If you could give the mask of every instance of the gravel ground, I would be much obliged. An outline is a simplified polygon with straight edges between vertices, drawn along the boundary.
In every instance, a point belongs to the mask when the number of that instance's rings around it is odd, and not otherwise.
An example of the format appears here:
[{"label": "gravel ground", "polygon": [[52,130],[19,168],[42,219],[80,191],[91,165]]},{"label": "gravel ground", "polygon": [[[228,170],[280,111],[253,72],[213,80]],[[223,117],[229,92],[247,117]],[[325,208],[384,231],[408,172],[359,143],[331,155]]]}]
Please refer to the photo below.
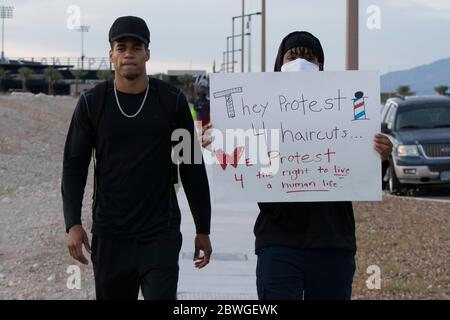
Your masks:
[{"label": "gravel ground", "polygon": [[[427,201],[418,201],[414,199],[400,199],[390,196],[386,196],[381,203],[359,203],[354,205],[356,214],[358,251],[357,258],[357,270],[354,281],[353,294],[354,298],[383,299],[450,299],[450,203],[439,203]],[[381,290],[368,290],[365,282],[369,275],[365,272],[370,265],[378,265],[381,270]]]},{"label": "gravel ground", "polygon": [[[82,290],[67,290],[67,267],[74,263],[67,253],[60,194],[60,182],[63,146],[70,118],[77,100],[69,97],[49,97],[45,95],[17,94],[8,96],[0,96],[0,299],[93,299],[93,282],[91,266],[80,266],[82,274]],[[450,247],[450,203],[423,202],[412,199],[403,199],[387,196],[379,203],[355,203],[358,245],[357,266],[354,285],[354,299],[450,299],[449,251]],[[368,290],[365,282],[369,275],[365,272],[370,265],[378,265],[381,271],[381,290]],[[86,228],[90,228],[91,180],[90,176],[83,211]]]},{"label": "gravel ground", "polygon": [[[93,297],[92,290],[86,292],[79,290],[66,290],[67,266],[74,264],[67,254],[60,193],[63,148],[68,127],[76,100],[70,97],[49,97],[45,95],[16,94],[9,96],[0,96],[0,250],[0,299],[84,299]],[[86,195],[83,216],[89,218],[89,206],[93,201]],[[82,288],[93,287],[90,277],[81,277],[87,279]],[[81,267],[83,275],[93,273],[90,267]],[[92,184],[87,187],[87,194],[91,194]],[[89,226],[89,219],[85,222]]]}]

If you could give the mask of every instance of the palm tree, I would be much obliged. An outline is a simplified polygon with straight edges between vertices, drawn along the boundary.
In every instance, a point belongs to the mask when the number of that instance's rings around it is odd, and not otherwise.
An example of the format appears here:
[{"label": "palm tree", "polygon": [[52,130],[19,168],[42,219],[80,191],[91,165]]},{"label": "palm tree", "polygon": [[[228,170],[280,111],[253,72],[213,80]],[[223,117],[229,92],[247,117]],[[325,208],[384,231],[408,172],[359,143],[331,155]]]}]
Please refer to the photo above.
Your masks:
[{"label": "palm tree", "polygon": [[0,89],[3,93],[4,91],[4,81],[10,73],[10,71],[8,70],[6,70],[2,68],[0,68]]},{"label": "palm tree", "polygon": [[402,96],[408,96],[412,94],[412,92],[410,90],[410,86],[402,85],[404,86],[399,86],[397,89],[397,93]]},{"label": "palm tree", "polygon": [[31,78],[32,74],[34,73],[33,70],[27,67],[20,67],[22,68],[18,69],[19,78],[21,79],[22,83],[22,88],[24,91],[28,91],[27,85],[27,81]]},{"label": "palm tree", "polygon": [[447,95],[447,90],[448,92],[449,88],[448,86],[439,86],[435,88],[435,91],[440,95]]},{"label": "palm tree", "polygon": [[61,73],[56,69],[52,67],[49,67],[44,70],[44,75],[46,80],[48,84],[48,94],[50,95],[54,95],[54,86],[57,80],[61,79],[62,77]]},{"label": "palm tree", "polygon": [[186,97],[189,102],[193,102],[194,81],[192,75],[186,74],[181,76],[180,76],[177,78],[179,82],[181,82],[183,85],[183,90]]},{"label": "palm tree", "polygon": [[71,72],[75,79],[75,95],[79,95],[79,83],[81,78],[85,77],[88,73],[88,72],[84,70],[79,69],[77,70],[72,70]]},{"label": "palm tree", "polygon": [[97,77],[99,80],[108,81],[114,79],[114,73],[110,70],[99,70],[97,73]]}]

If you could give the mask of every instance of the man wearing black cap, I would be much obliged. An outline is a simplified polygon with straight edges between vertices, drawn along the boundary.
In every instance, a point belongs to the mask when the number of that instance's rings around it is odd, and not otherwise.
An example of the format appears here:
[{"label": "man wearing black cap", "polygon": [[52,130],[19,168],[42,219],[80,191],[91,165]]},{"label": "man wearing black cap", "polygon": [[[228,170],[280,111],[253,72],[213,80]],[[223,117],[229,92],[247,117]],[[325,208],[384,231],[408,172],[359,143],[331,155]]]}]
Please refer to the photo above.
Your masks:
[{"label": "man wearing black cap", "polygon": [[[113,24],[109,32],[110,58],[115,68],[114,82],[101,84],[80,97],[71,122],[65,146],[62,185],[63,210],[68,238],[68,248],[72,257],[84,264],[89,263],[83,254],[82,245],[91,254],[94,270],[97,299],[136,299],[140,287],[145,299],[175,299],[178,279],[178,258],[182,240],[180,230],[180,212],[173,184],[173,174],[171,134],[175,129],[186,129],[191,136],[191,153],[199,151],[191,114],[185,96],[176,89],[146,75],[146,63],[150,57],[149,45],[150,33],[144,20],[136,17],[119,17]],[[208,264],[212,249],[209,238],[211,209],[207,177],[203,162],[199,163],[180,163],[180,174],[193,216],[196,228],[195,250],[194,259],[196,268],[202,268]],[[92,236],[92,243],[90,248],[87,235],[81,224],[81,208],[90,160],[93,151],[95,171]],[[204,256],[200,257],[200,251],[204,251]],[[170,110],[174,110],[172,119]]]},{"label": "man wearing black cap", "polygon": [[[259,203],[260,213],[254,226],[256,253],[258,257],[256,274],[258,297],[265,300],[292,299],[318,300],[329,299],[350,299],[355,265],[356,242],[355,233],[355,221],[351,202],[293,202],[289,203]],[[292,33],[285,37],[281,43],[275,63],[275,72],[300,72],[323,71],[325,59],[320,40],[308,32],[301,31]],[[392,143],[384,135],[376,134],[374,141],[374,147],[380,155],[382,160],[386,160],[392,152]]]}]

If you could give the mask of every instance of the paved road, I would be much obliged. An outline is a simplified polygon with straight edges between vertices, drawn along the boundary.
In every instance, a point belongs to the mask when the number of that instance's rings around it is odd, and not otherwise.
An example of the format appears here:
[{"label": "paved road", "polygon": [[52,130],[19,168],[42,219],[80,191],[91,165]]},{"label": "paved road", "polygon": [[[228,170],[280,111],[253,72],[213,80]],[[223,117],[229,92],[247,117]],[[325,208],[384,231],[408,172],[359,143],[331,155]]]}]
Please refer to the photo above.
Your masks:
[{"label": "paved road", "polygon": [[450,186],[440,186],[436,187],[432,187],[422,188],[416,196],[416,197],[430,199],[442,200],[446,200],[450,202]]},{"label": "paved road", "polygon": [[254,244],[253,225],[258,213],[256,203],[246,203],[225,207],[213,207],[211,238],[213,249],[213,255],[209,265],[202,270],[194,269],[192,260],[193,256],[195,228],[193,222],[183,190],[180,189],[178,197],[182,214],[182,222],[183,244],[180,255],[180,276],[178,288],[178,299],[213,300],[253,300],[257,299],[255,270],[256,266],[256,257],[254,253]]},{"label": "paved road", "polygon": [[[414,195],[414,199],[433,201],[435,200],[440,201],[445,201],[450,203],[450,185],[445,185],[441,186],[426,186],[419,188],[419,189]],[[388,192],[385,192],[385,195],[388,195]]]}]

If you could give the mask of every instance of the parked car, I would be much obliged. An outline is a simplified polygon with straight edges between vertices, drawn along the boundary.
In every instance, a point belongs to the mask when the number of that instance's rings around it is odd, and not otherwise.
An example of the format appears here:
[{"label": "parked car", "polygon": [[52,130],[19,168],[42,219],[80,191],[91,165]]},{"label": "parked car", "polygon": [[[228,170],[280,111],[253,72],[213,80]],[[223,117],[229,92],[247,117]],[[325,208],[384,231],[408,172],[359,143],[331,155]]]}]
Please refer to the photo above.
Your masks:
[{"label": "parked car", "polygon": [[389,192],[393,194],[401,194],[412,188],[422,185],[443,184],[450,184],[450,98],[443,96],[416,96],[404,98],[392,98],[388,100],[382,114],[382,132],[390,136],[394,146],[387,177]]}]

